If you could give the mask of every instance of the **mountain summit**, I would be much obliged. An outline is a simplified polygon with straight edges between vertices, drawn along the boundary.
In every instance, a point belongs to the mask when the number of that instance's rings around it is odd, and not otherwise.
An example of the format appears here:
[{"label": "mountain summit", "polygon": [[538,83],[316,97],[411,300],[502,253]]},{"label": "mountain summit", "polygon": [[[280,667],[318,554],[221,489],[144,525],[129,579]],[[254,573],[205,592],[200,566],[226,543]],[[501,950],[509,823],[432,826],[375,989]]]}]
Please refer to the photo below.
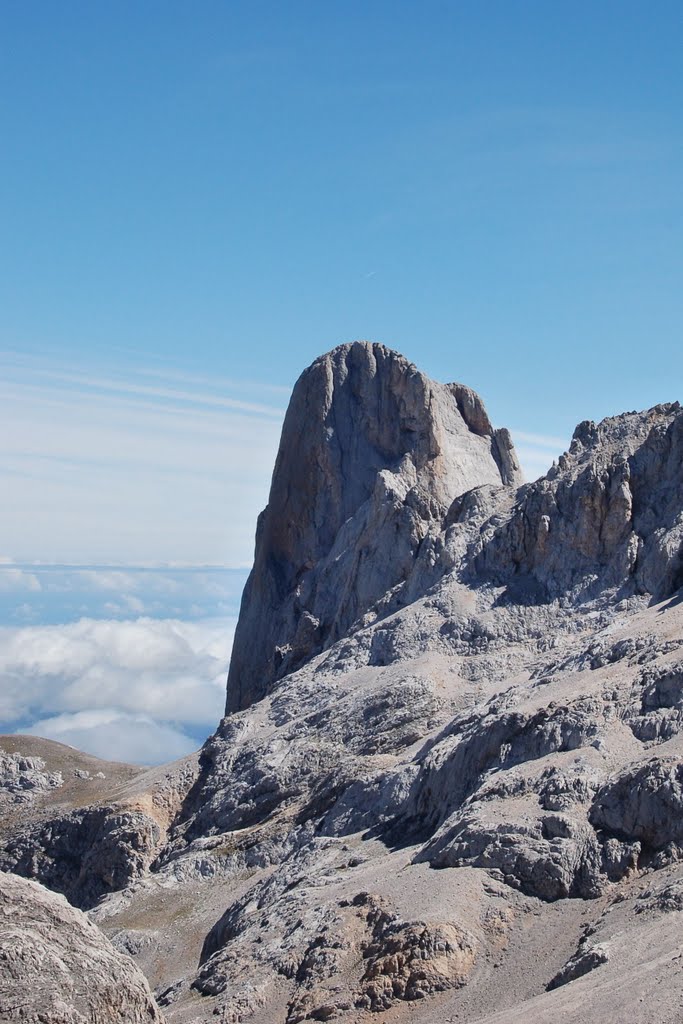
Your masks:
[{"label": "mountain summit", "polygon": [[309,658],[362,624],[366,615],[391,590],[406,583],[424,538],[441,523],[454,499],[481,484],[514,487],[523,481],[508,430],[493,430],[480,397],[462,384],[436,384],[399,354],[379,344],[358,342],[342,345],[316,360],[297,380],[285,419],[268,504],[258,521],[254,566],[246,586],[234,643],[228,684],[227,713],[247,707],[266,693],[273,682],[304,664]]}]

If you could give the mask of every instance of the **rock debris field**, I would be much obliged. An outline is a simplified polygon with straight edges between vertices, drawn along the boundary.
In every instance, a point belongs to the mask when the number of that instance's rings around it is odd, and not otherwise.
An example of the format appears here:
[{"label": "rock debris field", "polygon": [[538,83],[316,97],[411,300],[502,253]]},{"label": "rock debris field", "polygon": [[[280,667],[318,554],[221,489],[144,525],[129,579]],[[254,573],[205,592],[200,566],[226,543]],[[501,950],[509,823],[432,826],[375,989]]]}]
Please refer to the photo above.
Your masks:
[{"label": "rock debris field", "polygon": [[677,402],[577,426],[570,448],[544,478],[525,484],[508,430],[493,429],[479,396],[462,384],[435,384],[401,356],[380,345],[357,342],[339,347],[314,362],[297,381],[285,421],[268,504],[257,523],[254,567],[245,589],[228,681],[226,715],[198,754],[153,770],[104,762],[38,737],[0,736],[0,1021],[32,1024],[129,1022],[294,1024],[304,1021],[514,1024],[673,1024],[683,1017],[683,412]]}]

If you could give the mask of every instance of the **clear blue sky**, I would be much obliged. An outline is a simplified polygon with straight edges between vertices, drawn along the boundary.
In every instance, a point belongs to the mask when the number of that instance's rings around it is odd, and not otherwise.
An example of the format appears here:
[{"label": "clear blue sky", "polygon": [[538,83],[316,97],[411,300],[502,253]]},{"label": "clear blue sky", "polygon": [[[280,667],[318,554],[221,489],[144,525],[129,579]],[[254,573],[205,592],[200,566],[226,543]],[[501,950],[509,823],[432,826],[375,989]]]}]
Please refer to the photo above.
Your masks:
[{"label": "clear blue sky", "polygon": [[[265,398],[265,385],[287,388],[314,356],[340,342],[362,336],[397,347],[437,379],[460,379],[482,392],[496,424],[566,439],[578,420],[681,397],[680,341],[683,316],[683,6],[679,1],[521,0],[281,2],[24,2],[0,2],[1,204],[0,295],[2,350],[92,376],[157,371],[241,381],[279,410],[287,396]],[[94,561],[108,555],[92,543],[84,557]],[[30,542],[8,552],[30,559]]]}]

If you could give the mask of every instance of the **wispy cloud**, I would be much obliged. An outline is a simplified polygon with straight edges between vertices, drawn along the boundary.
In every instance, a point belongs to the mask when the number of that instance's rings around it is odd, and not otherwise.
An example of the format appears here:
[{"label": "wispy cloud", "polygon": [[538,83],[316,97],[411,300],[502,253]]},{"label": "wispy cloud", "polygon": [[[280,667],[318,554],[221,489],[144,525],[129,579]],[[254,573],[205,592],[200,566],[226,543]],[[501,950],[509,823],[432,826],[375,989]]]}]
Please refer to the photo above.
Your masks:
[{"label": "wispy cloud", "polygon": [[203,388],[218,389],[225,391],[247,389],[270,395],[277,396],[282,400],[287,401],[292,388],[286,386],[250,381],[237,380],[233,378],[212,377],[200,374],[176,371],[166,368],[162,370],[146,367],[137,369],[138,374],[142,377],[148,377],[170,381],[178,381],[184,384],[198,385]]},{"label": "wispy cloud", "polygon": [[55,366],[46,359],[31,359],[10,353],[0,356],[0,471],[11,483],[11,500],[0,505],[0,532],[5,550],[19,559],[65,562],[170,562],[244,564],[251,560],[256,516],[265,503],[284,411],[286,391],[260,393],[257,385],[232,381],[207,382],[199,375],[184,376],[178,369],[124,373]]},{"label": "wispy cloud", "polygon": [[567,439],[557,436],[534,433],[518,430],[514,430],[513,435],[517,442],[532,445],[541,450],[557,451],[561,452],[567,449]]},{"label": "wispy cloud", "polygon": [[246,570],[214,566],[141,567],[137,566],[75,566],[32,564],[19,565],[0,561],[0,623],[33,622],[44,624],[61,624],[82,618],[127,618],[144,615],[156,618],[194,620],[236,616],[241,593],[247,574]]},{"label": "wispy cloud", "polygon": [[568,440],[557,436],[540,434],[521,430],[513,429],[511,432],[517,453],[525,476],[528,481],[536,480],[550,469],[554,461],[567,449],[569,444]]},{"label": "wispy cloud", "polygon": [[44,371],[43,376],[50,382],[60,385],[68,385],[75,386],[76,393],[87,394],[104,392],[113,395],[168,399],[174,402],[203,407],[211,407],[233,410],[246,414],[251,414],[279,419],[284,415],[284,409],[261,403],[247,401],[233,397],[220,396],[209,392],[191,391],[165,386],[135,383],[129,380],[108,378],[52,371]]}]

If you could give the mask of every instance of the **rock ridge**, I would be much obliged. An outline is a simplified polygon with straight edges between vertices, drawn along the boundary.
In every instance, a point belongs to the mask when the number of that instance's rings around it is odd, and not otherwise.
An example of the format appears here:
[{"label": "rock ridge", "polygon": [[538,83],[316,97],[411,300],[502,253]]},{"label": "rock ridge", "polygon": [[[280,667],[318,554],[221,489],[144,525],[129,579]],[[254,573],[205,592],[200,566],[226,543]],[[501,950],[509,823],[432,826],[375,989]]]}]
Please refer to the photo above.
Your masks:
[{"label": "rock ridge", "polygon": [[608,600],[647,595],[660,601],[683,585],[683,412],[678,402],[659,405],[640,413],[627,413],[595,423],[586,420],[575,429],[570,448],[544,477],[522,489],[517,502],[502,524],[491,520],[482,530],[469,565],[469,579],[478,583],[487,578],[510,588],[511,599],[549,601],[563,597],[575,602],[591,600],[606,592]]}]

